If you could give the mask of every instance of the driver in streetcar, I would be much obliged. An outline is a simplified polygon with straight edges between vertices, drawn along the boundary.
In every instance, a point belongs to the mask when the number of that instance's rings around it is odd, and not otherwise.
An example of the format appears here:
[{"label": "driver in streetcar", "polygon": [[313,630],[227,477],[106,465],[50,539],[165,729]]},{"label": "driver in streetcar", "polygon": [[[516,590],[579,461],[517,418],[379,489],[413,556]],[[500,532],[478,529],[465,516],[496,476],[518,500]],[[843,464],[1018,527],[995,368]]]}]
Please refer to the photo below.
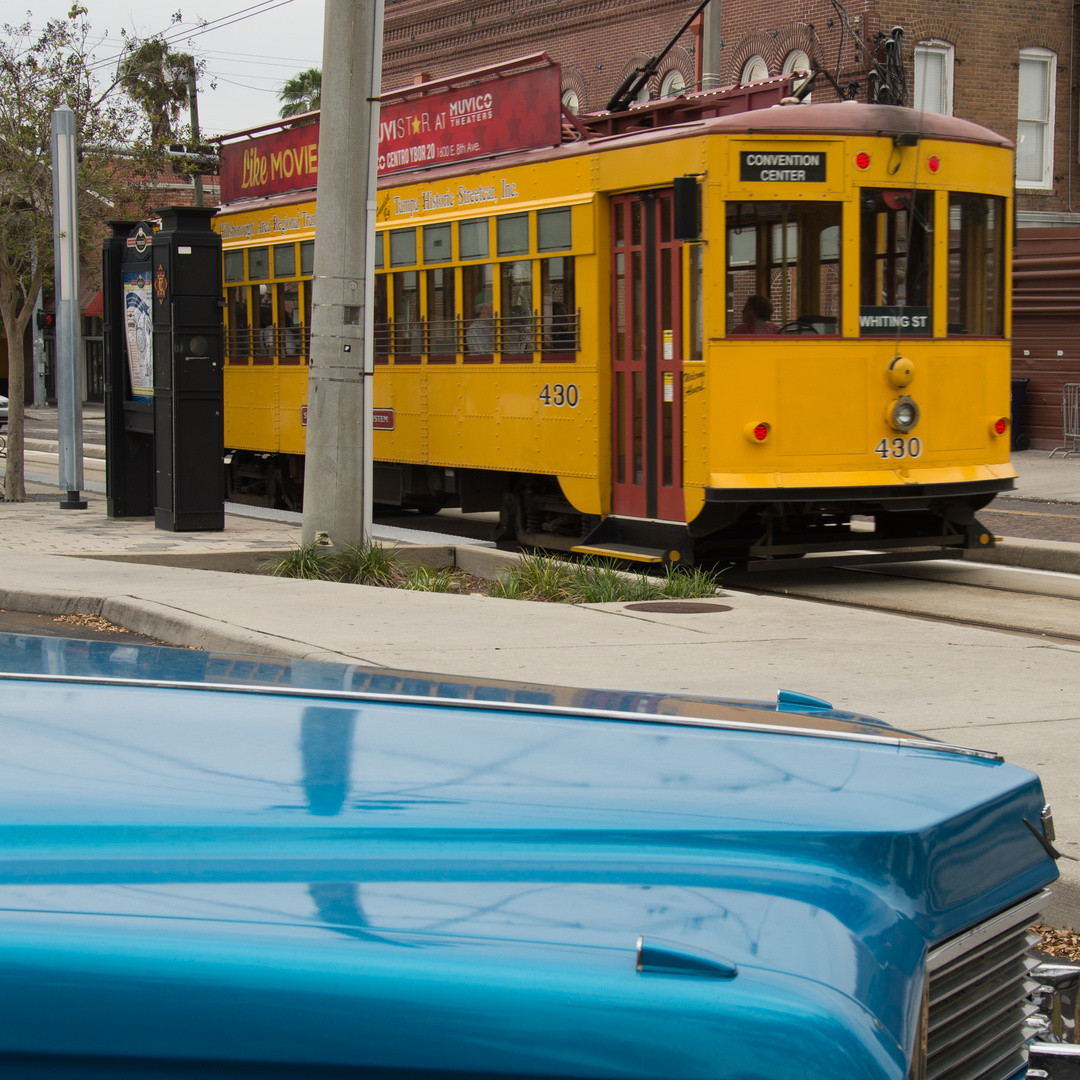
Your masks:
[{"label": "driver in streetcar", "polygon": [[779,325],[772,321],[773,307],[772,303],[767,297],[755,294],[748,297],[742,311],[743,322],[734,327],[730,333],[735,334],[745,334],[758,335],[775,334],[779,332]]}]

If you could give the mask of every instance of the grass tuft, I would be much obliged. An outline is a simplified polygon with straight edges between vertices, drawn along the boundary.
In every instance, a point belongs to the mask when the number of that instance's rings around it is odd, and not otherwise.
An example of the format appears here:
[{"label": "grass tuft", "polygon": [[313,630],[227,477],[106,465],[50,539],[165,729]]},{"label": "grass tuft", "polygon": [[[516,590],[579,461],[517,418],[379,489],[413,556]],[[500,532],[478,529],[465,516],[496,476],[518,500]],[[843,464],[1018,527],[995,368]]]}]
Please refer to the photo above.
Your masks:
[{"label": "grass tuft", "polygon": [[415,591],[447,593],[459,591],[458,575],[448,568],[434,568],[418,562],[400,582],[400,588]]},{"label": "grass tuft", "polygon": [[328,578],[332,556],[326,554],[324,549],[313,543],[298,546],[278,562],[268,564],[272,576],[310,580],[324,580]]},{"label": "grass tuft", "polygon": [[334,579],[342,582],[383,587],[394,587],[399,584],[403,576],[397,564],[399,558],[395,549],[387,550],[374,541],[349,546],[331,558]]},{"label": "grass tuft", "polygon": [[665,598],[700,598],[715,596],[719,588],[719,579],[722,571],[708,570],[698,566],[688,567],[675,566],[668,564],[665,568],[665,578],[663,584],[663,594]]}]

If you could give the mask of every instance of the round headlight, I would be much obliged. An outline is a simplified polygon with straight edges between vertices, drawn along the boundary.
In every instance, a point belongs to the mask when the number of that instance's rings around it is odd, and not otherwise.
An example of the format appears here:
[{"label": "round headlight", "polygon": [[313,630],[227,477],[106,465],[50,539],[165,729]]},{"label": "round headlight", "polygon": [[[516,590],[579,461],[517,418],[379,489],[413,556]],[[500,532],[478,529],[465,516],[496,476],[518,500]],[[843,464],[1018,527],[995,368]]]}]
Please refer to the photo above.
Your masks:
[{"label": "round headlight", "polygon": [[919,407],[911,397],[905,395],[895,400],[890,407],[888,417],[890,425],[896,430],[905,433],[911,430],[917,425],[920,415]]}]

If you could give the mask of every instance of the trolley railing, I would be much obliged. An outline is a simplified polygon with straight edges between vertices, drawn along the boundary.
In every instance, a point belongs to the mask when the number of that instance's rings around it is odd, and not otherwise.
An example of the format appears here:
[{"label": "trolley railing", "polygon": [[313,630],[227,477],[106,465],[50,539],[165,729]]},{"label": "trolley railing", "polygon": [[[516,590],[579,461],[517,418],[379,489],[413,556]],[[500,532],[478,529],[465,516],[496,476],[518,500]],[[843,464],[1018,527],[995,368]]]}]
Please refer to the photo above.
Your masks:
[{"label": "trolley railing", "polygon": [[1073,453],[1080,453],[1080,383],[1066,383],[1063,389],[1063,441],[1065,445],[1053,449],[1048,457],[1052,458],[1058,451],[1063,451],[1063,458]]}]

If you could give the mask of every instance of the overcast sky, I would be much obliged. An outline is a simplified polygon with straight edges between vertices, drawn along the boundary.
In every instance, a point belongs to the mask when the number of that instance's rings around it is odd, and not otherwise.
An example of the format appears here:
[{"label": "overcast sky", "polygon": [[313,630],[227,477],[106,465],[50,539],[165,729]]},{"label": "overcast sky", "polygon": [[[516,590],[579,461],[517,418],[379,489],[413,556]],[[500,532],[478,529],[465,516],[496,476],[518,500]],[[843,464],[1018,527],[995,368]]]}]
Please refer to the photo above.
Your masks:
[{"label": "overcast sky", "polygon": [[[206,73],[199,85],[199,117],[203,136],[211,136],[275,121],[280,105],[277,94],[286,80],[304,69],[322,66],[323,0],[142,0],[84,0],[92,33],[93,53],[103,77],[112,77],[122,44],[121,29],[144,37],[163,32],[176,50],[192,52],[206,62]],[[65,16],[72,0],[35,0],[30,16],[34,28],[41,28],[48,19]],[[15,0],[0,22],[17,22],[19,9],[29,4]],[[179,11],[183,21],[174,25],[172,15]]]}]

